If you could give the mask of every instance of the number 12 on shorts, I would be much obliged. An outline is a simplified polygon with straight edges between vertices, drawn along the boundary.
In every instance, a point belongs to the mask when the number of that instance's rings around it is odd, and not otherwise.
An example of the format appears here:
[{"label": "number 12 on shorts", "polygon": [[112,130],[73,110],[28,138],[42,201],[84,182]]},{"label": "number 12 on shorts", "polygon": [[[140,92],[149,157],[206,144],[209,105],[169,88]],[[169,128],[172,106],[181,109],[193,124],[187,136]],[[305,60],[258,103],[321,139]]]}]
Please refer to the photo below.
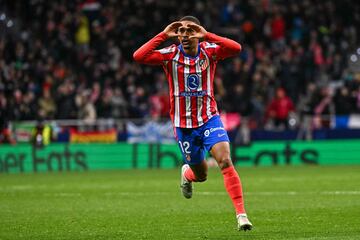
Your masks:
[{"label": "number 12 on shorts", "polygon": [[179,141],[178,143],[179,143],[181,150],[184,154],[190,154],[191,152],[190,150],[189,152],[190,144],[188,141],[184,141],[184,142]]}]

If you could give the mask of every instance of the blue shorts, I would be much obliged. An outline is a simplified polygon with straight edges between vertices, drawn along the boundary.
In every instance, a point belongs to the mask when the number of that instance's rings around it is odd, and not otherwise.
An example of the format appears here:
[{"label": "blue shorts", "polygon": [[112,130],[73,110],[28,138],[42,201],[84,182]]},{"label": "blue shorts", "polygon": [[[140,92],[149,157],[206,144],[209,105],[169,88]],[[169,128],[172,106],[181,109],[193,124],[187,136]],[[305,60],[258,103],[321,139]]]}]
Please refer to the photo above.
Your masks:
[{"label": "blue shorts", "polygon": [[221,121],[220,116],[216,115],[209,120],[203,125],[197,128],[175,128],[176,134],[176,139],[178,142],[185,163],[192,165],[198,164],[205,159],[206,152],[210,151],[213,145],[219,142],[229,142],[228,135]]}]

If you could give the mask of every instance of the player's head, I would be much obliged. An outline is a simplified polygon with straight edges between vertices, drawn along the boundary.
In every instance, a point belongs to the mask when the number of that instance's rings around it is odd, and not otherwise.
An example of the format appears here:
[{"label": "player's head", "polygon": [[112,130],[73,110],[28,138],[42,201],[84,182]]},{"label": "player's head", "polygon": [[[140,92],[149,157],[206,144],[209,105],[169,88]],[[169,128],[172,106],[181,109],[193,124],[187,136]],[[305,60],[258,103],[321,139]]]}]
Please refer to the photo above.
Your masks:
[{"label": "player's head", "polygon": [[198,18],[197,18],[193,16],[187,15],[189,16],[185,16],[183,17],[179,20],[180,22],[185,21],[189,21],[194,23],[198,25],[202,25],[201,24]]},{"label": "player's head", "polygon": [[185,50],[188,50],[192,48],[197,48],[198,42],[199,44],[199,39],[195,38],[190,39],[189,36],[192,36],[190,35],[194,34],[193,29],[192,29],[187,26],[188,24],[192,24],[194,23],[198,25],[201,25],[199,19],[193,16],[184,16],[179,20],[182,24],[182,26],[178,28],[179,40]]},{"label": "player's head", "polygon": [[280,87],[280,89],[279,87],[276,91],[276,94],[277,98],[284,98],[286,95],[286,93],[284,89]]}]

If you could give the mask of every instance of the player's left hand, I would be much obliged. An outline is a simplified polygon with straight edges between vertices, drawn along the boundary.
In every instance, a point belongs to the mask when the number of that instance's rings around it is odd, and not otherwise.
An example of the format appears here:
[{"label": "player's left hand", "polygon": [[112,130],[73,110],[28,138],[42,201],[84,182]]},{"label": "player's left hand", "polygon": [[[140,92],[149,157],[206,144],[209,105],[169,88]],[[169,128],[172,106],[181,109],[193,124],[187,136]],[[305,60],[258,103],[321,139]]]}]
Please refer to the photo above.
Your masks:
[{"label": "player's left hand", "polygon": [[204,27],[201,26],[194,23],[193,23],[186,25],[190,28],[193,29],[194,33],[193,35],[189,36],[190,40],[192,38],[197,38],[199,39],[204,38],[207,33],[207,32]]}]

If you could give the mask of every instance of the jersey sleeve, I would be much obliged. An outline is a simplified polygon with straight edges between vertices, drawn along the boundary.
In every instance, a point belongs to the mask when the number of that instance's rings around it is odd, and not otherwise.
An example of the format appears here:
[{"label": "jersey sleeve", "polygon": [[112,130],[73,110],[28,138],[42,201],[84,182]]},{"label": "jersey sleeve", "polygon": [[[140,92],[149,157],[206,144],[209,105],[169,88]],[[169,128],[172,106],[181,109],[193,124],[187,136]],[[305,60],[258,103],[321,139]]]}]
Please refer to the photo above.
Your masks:
[{"label": "jersey sleeve", "polygon": [[173,45],[169,47],[158,50],[155,49],[160,45],[160,44],[166,40],[167,40],[167,35],[163,32],[161,32],[153,38],[151,39],[134,52],[133,56],[134,60],[140,63],[152,65],[161,65],[165,62],[169,60],[170,60],[172,54],[170,54],[177,50],[176,49],[175,45]]},{"label": "jersey sleeve", "polygon": [[235,41],[224,37],[219,36],[213,33],[208,32],[205,37],[205,41],[209,42],[208,43],[207,48],[213,48],[213,53],[215,56],[216,60],[221,60],[229,57],[234,56],[237,54],[241,51],[241,45]]}]

